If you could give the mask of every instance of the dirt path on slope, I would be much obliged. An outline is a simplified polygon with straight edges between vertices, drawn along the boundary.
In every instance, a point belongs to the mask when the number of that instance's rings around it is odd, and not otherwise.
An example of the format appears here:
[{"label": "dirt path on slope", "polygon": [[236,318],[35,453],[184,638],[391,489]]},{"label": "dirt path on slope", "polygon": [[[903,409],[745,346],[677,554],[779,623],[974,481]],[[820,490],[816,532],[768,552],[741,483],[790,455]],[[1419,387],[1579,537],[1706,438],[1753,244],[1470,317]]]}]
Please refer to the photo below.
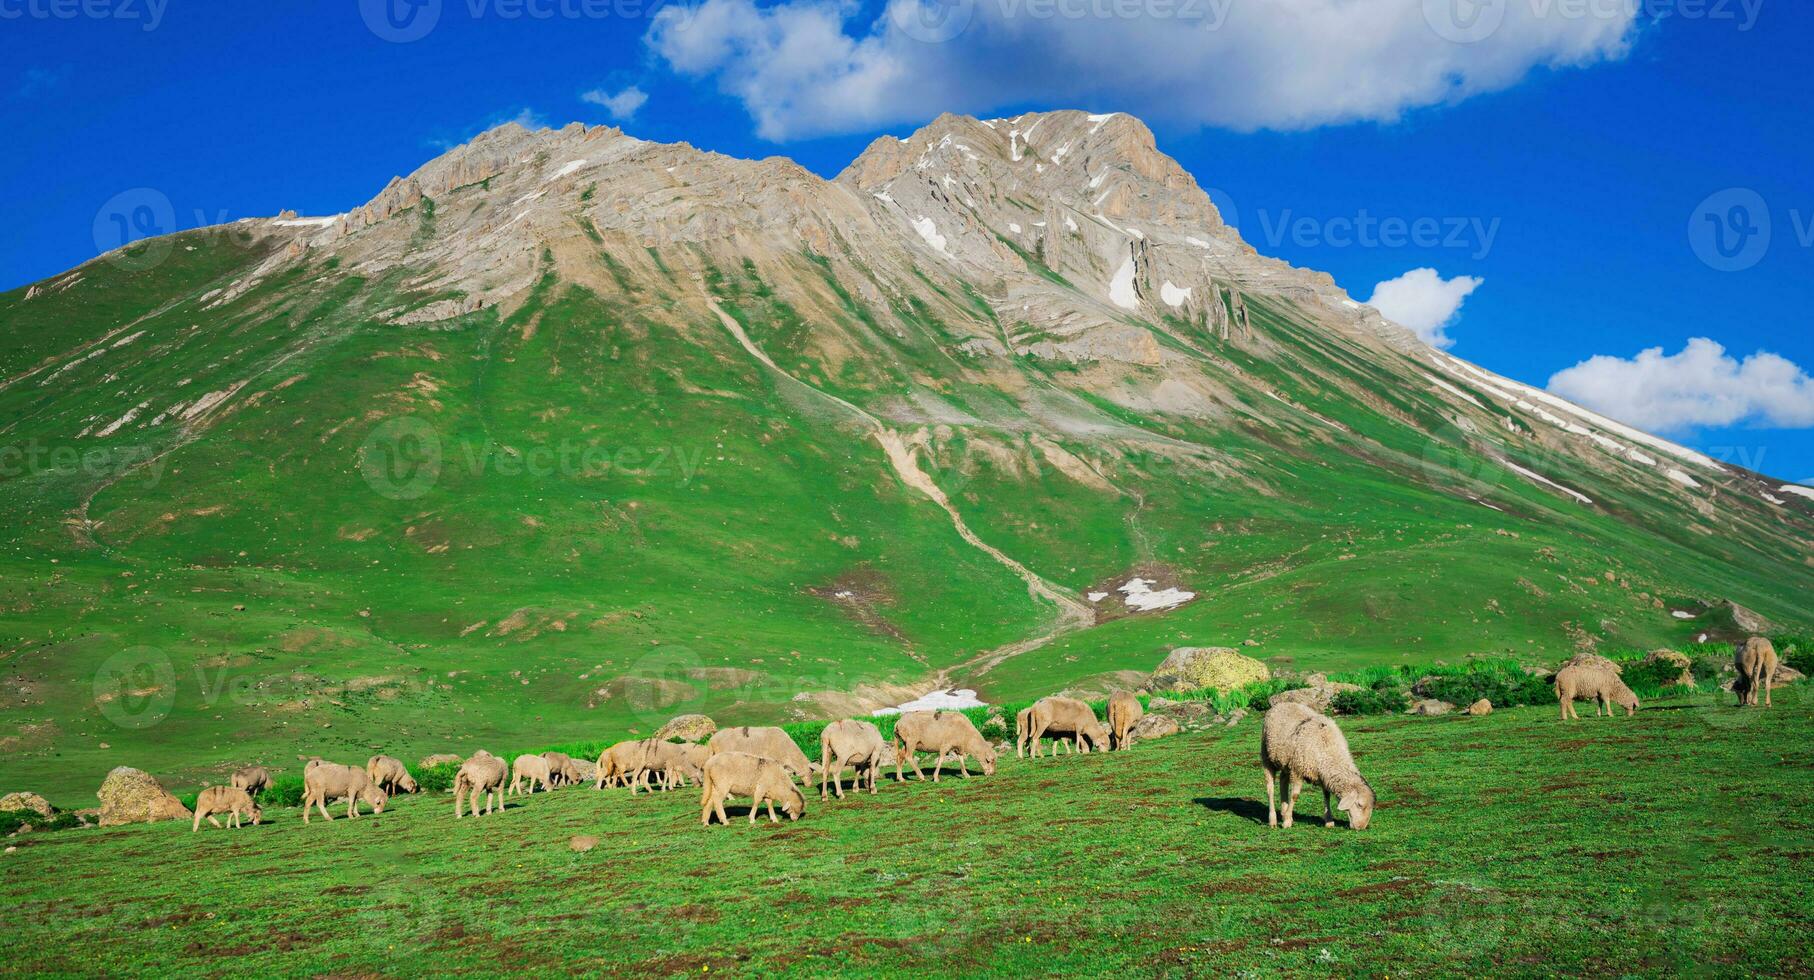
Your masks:
[{"label": "dirt path on slope", "polygon": [[714,298],[708,297],[706,302],[739,344],[751,355],[775,373],[819,397],[832,402],[864,421],[900,479],[944,509],[959,537],[1025,581],[1030,597],[1054,605],[1058,618],[1052,629],[1040,636],[1003,646],[937,674],[942,682],[952,670],[975,668],[981,673],[1014,656],[1033,650],[1063,635],[1087,627],[1095,621],[1090,607],[977,536],[935,481],[919,467],[913,451],[899,433],[887,427],[879,419],[854,404],[800,380],[781,368],[749,338],[738,321],[719,306]]}]

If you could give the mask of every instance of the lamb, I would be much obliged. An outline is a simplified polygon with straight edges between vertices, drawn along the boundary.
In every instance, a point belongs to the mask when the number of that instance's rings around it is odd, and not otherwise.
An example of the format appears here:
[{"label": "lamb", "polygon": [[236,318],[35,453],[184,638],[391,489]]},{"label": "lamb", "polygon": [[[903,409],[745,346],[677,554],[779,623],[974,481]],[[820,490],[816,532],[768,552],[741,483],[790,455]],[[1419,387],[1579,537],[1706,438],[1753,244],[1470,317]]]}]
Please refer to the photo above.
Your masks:
[{"label": "lamb", "polygon": [[229,814],[228,827],[237,828],[242,826],[241,815],[248,817],[254,825],[262,824],[262,811],[243,788],[215,786],[203,789],[198,796],[195,806],[192,833],[198,831],[200,823],[204,818],[217,829],[223,826],[214,814]]},{"label": "lamb", "polygon": [[1262,730],[1261,763],[1267,782],[1269,826],[1278,826],[1279,807],[1276,801],[1280,774],[1290,777],[1283,804],[1283,827],[1292,827],[1296,801],[1306,780],[1323,788],[1325,797],[1325,827],[1336,826],[1330,804],[1332,793],[1340,797],[1339,810],[1348,813],[1351,829],[1364,830],[1370,824],[1376,794],[1355,766],[1345,738],[1335,722],[1302,703],[1282,703],[1265,712]]},{"label": "lamb", "polygon": [[1753,636],[1736,650],[1735,663],[1739,677],[1733,688],[1739,693],[1739,706],[1758,706],[1758,694],[1761,688],[1764,707],[1771,707],[1771,690],[1778,665],[1778,656],[1772,643],[1768,638]]},{"label": "lamb", "polygon": [[821,800],[826,799],[828,779],[840,800],[845,796],[841,783],[841,773],[847,764],[853,766],[856,780],[853,788],[860,791],[866,777],[870,794],[877,794],[876,781],[886,744],[876,726],[866,721],[844,720],[831,723],[820,734],[821,753],[820,780]]},{"label": "lamb", "polygon": [[745,727],[720,729],[708,740],[707,745],[713,756],[723,752],[741,752],[770,759],[780,764],[804,785],[810,785],[812,765],[800,748],[784,730],[776,727]]},{"label": "lamb", "polygon": [[358,805],[363,801],[371,806],[374,814],[382,813],[389,795],[374,783],[363,769],[324,761],[318,758],[310,760],[304,771],[303,821],[306,825],[310,819],[310,807],[317,807],[326,820],[334,819],[325,806],[327,802],[344,798],[347,802],[347,815],[349,819],[359,816]]},{"label": "lamb", "polygon": [[805,799],[793,783],[793,774],[780,762],[738,751],[721,751],[713,754],[705,765],[701,803],[702,826],[710,826],[714,815],[727,826],[729,822],[724,809],[724,800],[733,795],[750,795],[749,822],[754,825],[758,808],[766,804],[770,823],[778,823],[773,806],[778,799],[790,821],[798,820],[804,811]]},{"label": "lamb", "polygon": [[236,771],[231,778],[231,787],[243,790],[249,795],[255,798],[264,791],[270,788],[272,781],[269,771],[264,766],[252,766]]},{"label": "lamb", "polygon": [[485,803],[484,813],[489,813],[503,804],[505,784],[509,776],[509,768],[502,759],[481,749],[459,767],[454,782],[456,819],[460,819],[463,798],[474,816],[481,816],[480,801],[482,796]]},{"label": "lamb", "polygon": [[1555,676],[1553,682],[1560,706],[1560,715],[1563,720],[1578,719],[1573,703],[1577,699],[1595,700],[1597,717],[1603,712],[1609,717],[1613,715],[1613,704],[1624,708],[1629,717],[1639,708],[1639,700],[1618,675],[1587,664],[1575,664],[1563,667]]},{"label": "lamb", "polygon": [[559,786],[571,785],[580,781],[579,771],[568,754],[555,751],[542,752],[542,757],[547,761],[554,785]]},{"label": "lamb", "polygon": [[543,791],[550,791],[553,787],[552,781],[553,777],[548,761],[541,755],[523,754],[514,759],[513,772],[507,795],[515,795],[520,793],[527,795],[535,791],[535,786],[539,783]]},{"label": "lamb", "polygon": [[627,740],[612,745],[602,752],[597,760],[595,789],[602,789],[608,783],[613,786],[633,784],[645,760],[648,740]]},{"label": "lamb", "polygon": [[375,755],[369,759],[366,765],[366,771],[369,778],[388,793],[393,794],[398,792],[413,793],[419,792],[419,787],[416,781],[408,772],[404,764],[398,759],[383,755]]},{"label": "lamb", "polygon": [[1112,744],[1115,749],[1124,750],[1130,747],[1129,734],[1137,723],[1144,715],[1144,709],[1136,696],[1129,692],[1118,691],[1110,696],[1107,712]]},{"label": "lamb", "polygon": [[1105,749],[1109,742],[1108,734],[1088,704],[1073,698],[1053,696],[1041,699],[1028,710],[1028,729],[1021,736],[1031,738],[1033,758],[1038,758],[1040,754],[1041,740],[1048,731],[1058,735],[1069,735],[1074,739],[1073,751],[1086,751],[1084,743],[1087,738],[1091,746],[1099,750]]},{"label": "lamb", "polygon": [[911,760],[917,778],[925,779],[915,754],[920,751],[935,751],[939,754],[934,767],[933,782],[939,782],[943,764],[948,754],[954,756],[960,763],[963,777],[969,778],[968,757],[974,757],[980,762],[984,775],[994,775],[997,754],[966,715],[950,711],[915,711],[902,714],[896,723],[893,740],[897,760],[896,781],[902,781],[902,760]]}]

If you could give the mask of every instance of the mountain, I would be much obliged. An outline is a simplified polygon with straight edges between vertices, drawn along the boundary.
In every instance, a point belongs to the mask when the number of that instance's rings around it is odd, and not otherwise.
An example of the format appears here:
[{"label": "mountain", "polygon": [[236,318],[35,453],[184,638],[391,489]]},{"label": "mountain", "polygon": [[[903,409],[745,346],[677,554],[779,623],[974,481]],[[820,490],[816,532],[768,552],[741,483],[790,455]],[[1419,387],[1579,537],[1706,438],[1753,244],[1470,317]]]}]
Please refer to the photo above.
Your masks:
[{"label": "mountain", "polygon": [[1760,617],[1803,626],[1814,569],[1814,503],[1805,493],[1640,432],[1436,350],[1344,294],[1329,277],[1256,254],[1136,118],[1060,111],[990,121],[945,115],[903,141],[884,136],[830,182],[784,159],[746,160],[638,140],[612,128],[496,129],[430,162],[342,216],[253,219],[146,241],[0,297],[0,514],[15,531],[0,558],[0,654],[9,683],[0,746],[33,788],[86,787],[121,761],[196,780],[245,760],[398,753],[645,731],[686,709],[748,722],[864,711],[956,683],[991,701],[1129,682],[1177,645],[1242,644],[1283,670],[1499,654],[1550,663],[1578,649],[1730,637]]}]

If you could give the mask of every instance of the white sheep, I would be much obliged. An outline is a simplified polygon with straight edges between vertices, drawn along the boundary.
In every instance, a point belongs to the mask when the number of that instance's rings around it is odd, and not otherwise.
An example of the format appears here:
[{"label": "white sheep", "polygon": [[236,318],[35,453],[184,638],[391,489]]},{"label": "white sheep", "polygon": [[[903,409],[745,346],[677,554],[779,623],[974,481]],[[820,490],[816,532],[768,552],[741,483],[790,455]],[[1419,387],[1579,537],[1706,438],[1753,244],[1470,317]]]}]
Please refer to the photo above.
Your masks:
[{"label": "white sheep", "polygon": [[841,800],[845,796],[841,782],[841,774],[847,764],[855,769],[855,789],[860,791],[866,778],[870,794],[875,795],[877,775],[887,745],[876,726],[866,721],[846,719],[828,724],[821,734],[820,788],[822,801],[827,798],[827,781]]},{"label": "white sheep", "polygon": [[1327,828],[1335,826],[1330,794],[1340,796],[1339,810],[1348,813],[1351,828],[1362,831],[1370,824],[1376,794],[1354,764],[1347,742],[1334,721],[1299,703],[1282,703],[1266,711],[1262,728],[1261,764],[1266,777],[1270,826],[1279,826],[1278,779],[1281,773],[1289,778],[1283,805],[1283,827],[1291,828],[1297,799],[1306,780],[1324,789]]},{"label": "white sheep", "polygon": [[798,820],[804,811],[805,799],[795,785],[791,774],[783,765],[773,760],[740,752],[715,752],[705,765],[701,801],[703,826],[710,826],[713,816],[728,826],[723,802],[732,795],[750,795],[749,823],[755,824],[757,810],[765,804],[771,823],[778,822],[773,806],[778,799],[790,821]]},{"label": "white sheep", "polygon": [[1739,691],[1740,706],[1757,706],[1760,688],[1763,695],[1763,706],[1771,707],[1771,690],[1778,665],[1777,653],[1770,639],[1753,636],[1736,650],[1735,664],[1740,677],[1734,689]]}]

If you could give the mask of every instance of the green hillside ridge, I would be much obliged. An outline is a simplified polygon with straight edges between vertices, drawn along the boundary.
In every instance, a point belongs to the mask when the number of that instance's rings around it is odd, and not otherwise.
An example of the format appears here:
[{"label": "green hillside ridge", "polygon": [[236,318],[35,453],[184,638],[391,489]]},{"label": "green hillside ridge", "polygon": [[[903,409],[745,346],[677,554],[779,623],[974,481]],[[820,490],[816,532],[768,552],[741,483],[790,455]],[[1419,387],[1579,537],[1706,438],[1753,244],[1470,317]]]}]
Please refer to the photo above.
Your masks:
[{"label": "green hillside ridge", "polygon": [[[736,241],[647,245],[574,219],[533,253],[534,280],[510,300],[419,323],[400,314],[468,297],[413,263],[499,192],[485,180],[437,194],[433,211],[395,213],[347,241],[399,240],[391,266],[325,245],[293,250],[289,231],[261,222],[180,234],[82,268],[0,297],[0,516],[14,531],[0,550],[0,741],[10,785],[62,798],[88,794],[112,765],[131,764],[191,787],[245,763],[390,752],[406,758],[462,746],[618,739],[692,710],[731,724],[853,715],[929,684],[972,687],[993,704],[1115,683],[1117,671],[1150,671],[1172,646],[1240,644],[1282,672],[1426,663],[1483,653],[1552,666],[1580,648],[1684,646],[1710,631],[1701,611],[1731,599],[1786,628],[1806,628],[1814,565],[1807,501],[1770,508],[1731,474],[1700,512],[1636,478],[1567,453],[1509,458],[1593,497],[1591,508],[1514,474],[1484,435],[1455,425],[1456,408],[1415,358],[1333,332],[1322,313],[1285,294],[1246,293],[1257,341],[1243,347],[1155,317],[1125,316],[1183,361],[1158,366],[977,353],[976,337],[1008,336],[1012,282],[918,266],[901,278],[849,241],[736,257]],[[866,425],[827,398],[835,395],[913,441],[918,464],[979,539],[1073,598],[1147,574],[1197,593],[1167,612],[1109,616],[1074,631],[1008,567],[965,540],[947,512],[902,479]],[[1224,400],[1210,415],[1137,409],[1135,399],[1188,369]],[[700,305],[709,294],[788,378],[758,362]],[[1092,304],[1073,266],[1026,275]]]}]

